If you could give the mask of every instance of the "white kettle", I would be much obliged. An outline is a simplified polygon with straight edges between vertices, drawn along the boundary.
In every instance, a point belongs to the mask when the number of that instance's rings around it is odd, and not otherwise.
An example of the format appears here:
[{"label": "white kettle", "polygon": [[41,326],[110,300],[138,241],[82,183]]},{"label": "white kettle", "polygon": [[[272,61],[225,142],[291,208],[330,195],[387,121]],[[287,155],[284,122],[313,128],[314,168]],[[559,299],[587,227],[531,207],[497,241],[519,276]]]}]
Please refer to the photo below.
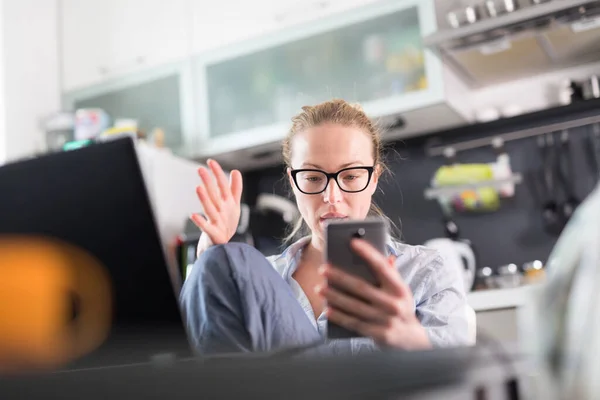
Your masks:
[{"label": "white kettle", "polygon": [[464,279],[464,283],[465,291],[470,291],[474,285],[476,270],[476,258],[473,249],[468,243],[448,238],[435,238],[423,243],[426,247],[438,250],[445,261],[447,265],[453,266],[459,270]]}]

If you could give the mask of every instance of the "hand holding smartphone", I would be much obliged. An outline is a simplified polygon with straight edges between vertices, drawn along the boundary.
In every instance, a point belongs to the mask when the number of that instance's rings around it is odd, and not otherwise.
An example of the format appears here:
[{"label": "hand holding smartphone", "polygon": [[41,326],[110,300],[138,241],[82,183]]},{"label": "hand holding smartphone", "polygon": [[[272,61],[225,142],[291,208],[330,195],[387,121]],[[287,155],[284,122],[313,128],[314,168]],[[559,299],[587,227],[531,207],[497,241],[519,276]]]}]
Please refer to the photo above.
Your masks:
[{"label": "hand holding smartphone", "polygon": [[[386,245],[387,231],[385,223],[382,218],[371,218],[364,220],[352,220],[331,222],[326,226],[325,231],[326,242],[325,251],[325,262],[347,273],[358,277],[375,286],[379,286],[379,283],[369,264],[353,251],[350,245],[353,238],[357,238],[362,239],[370,243],[376,249],[384,255],[386,252]],[[359,337],[363,336],[329,321],[328,322],[328,338],[335,339]],[[342,292],[343,290],[332,285],[331,287]]]}]

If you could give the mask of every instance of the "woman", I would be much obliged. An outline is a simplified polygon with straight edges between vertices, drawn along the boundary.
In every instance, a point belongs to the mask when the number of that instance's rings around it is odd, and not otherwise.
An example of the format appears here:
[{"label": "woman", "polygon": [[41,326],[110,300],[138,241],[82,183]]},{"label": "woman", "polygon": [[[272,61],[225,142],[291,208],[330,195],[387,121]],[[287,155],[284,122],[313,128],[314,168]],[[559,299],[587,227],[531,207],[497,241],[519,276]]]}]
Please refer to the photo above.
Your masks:
[{"label": "woman", "polygon": [[[339,219],[362,219],[372,214],[383,215],[371,201],[384,167],[379,133],[361,108],[341,100],[333,100],[315,106],[303,107],[303,111],[292,119],[292,127],[283,144],[283,155],[287,168],[287,175],[302,217],[292,234],[299,233],[305,224],[310,234],[289,246],[282,254],[267,258],[249,245],[228,242],[235,232],[239,220],[242,179],[240,171],[231,171],[230,182],[216,161],[207,162],[217,181],[205,167],[198,170],[203,184],[196,189],[206,217],[193,214],[192,219],[203,232],[199,244],[199,258],[182,290],[181,301],[192,341],[201,353],[268,351],[307,347],[318,353],[357,352],[385,347],[409,350],[468,344],[466,299],[459,271],[446,267],[437,252],[423,247],[406,245],[389,239],[388,254],[382,255],[365,241],[356,239],[352,244],[353,250],[369,262],[382,284],[377,288],[330,265],[323,265],[324,227],[328,221]],[[327,319],[361,334],[367,338],[325,341]],[[344,289],[347,294],[332,289],[327,282]]]}]

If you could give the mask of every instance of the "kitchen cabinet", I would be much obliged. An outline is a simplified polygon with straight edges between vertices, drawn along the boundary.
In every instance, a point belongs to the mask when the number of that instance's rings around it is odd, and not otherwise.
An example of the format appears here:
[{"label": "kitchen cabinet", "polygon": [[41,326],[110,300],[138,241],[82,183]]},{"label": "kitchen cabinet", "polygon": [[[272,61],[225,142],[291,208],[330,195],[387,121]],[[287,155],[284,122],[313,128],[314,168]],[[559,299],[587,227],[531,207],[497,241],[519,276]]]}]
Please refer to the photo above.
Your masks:
[{"label": "kitchen cabinet", "polygon": [[422,37],[436,29],[436,16],[432,1],[412,0],[389,0],[372,2],[281,30],[275,35],[264,35],[222,47],[195,57],[193,63],[197,109],[198,147],[189,146],[190,156],[196,158],[213,157],[231,167],[242,168],[257,164],[257,158],[272,162],[270,150],[275,158],[281,140],[285,137],[291,118],[304,105],[317,103],[335,97],[361,103],[368,114],[384,123],[394,123],[401,113],[404,126],[402,135],[465,123],[466,115],[451,106],[444,80],[446,72],[438,58],[423,47]]},{"label": "kitchen cabinet", "polygon": [[[277,23],[273,15],[269,10],[278,7],[275,0],[260,0],[245,2],[232,0],[207,3],[205,0],[192,0],[193,31],[192,36],[193,50],[196,54],[211,50],[250,38],[265,34],[276,29]],[[281,3],[291,2],[289,0],[282,0]]]},{"label": "kitchen cabinet", "polygon": [[159,128],[164,132],[165,146],[178,156],[188,146],[192,145],[195,139],[189,135],[194,130],[193,123],[194,107],[191,88],[192,84],[191,67],[189,60],[158,67],[141,72],[136,72],[79,90],[69,92],[63,95],[63,110],[76,110],[82,108],[100,108],[107,112],[113,125],[118,118],[132,119],[137,121],[138,128],[150,135],[154,129]]},{"label": "kitchen cabinet", "polygon": [[62,53],[62,74],[63,90],[68,91],[85,87],[130,73],[177,61],[190,55],[191,47],[191,24],[189,0],[172,0],[168,2],[163,0],[60,0],[60,34]]},{"label": "kitchen cabinet", "polygon": [[485,344],[491,341],[496,341],[504,346],[508,345],[522,351],[532,348],[535,344],[536,337],[532,337],[531,331],[535,328],[531,314],[536,312],[535,304],[545,286],[541,283],[510,288],[485,290],[470,292],[467,296],[468,303],[476,312],[478,342]]},{"label": "kitchen cabinet", "polygon": [[[277,15],[276,10],[288,10],[297,3],[287,0],[274,4],[274,0],[258,0],[250,5],[238,4],[235,10],[228,1],[202,8],[197,0],[177,0],[169,4],[182,12],[168,11],[163,17],[170,20],[156,32],[151,46],[143,34],[127,34],[128,30],[142,31],[153,17],[157,21],[162,8],[153,0],[143,5],[149,9],[143,24],[133,23],[120,31],[106,28],[106,35],[98,35],[98,29],[89,29],[82,37],[92,38],[91,49],[74,40],[65,55],[74,59],[73,63],[65,62],[65,70],[76,69],[74,62],[81,62],[84,67],[65,84],[64,106],[71,111],[79,107],[102,107],[114,118],[135,118],[146,131],[158,127],[168,129],[167,145],[178,155],[201,161],[214,157],[226,168],[250,169],[263,167],[280,161],[280,143],[289,129],[290,118],[304,106],[336,97],[361,103],[367,114],[386,129],[384,140],[398,139],[464,124],[469,121],[469,107],[459,81],[423,43],[423,37],[436,30],[436,18],[433,0],[352,0],[348,3],[332,0],[326,9],[301,15],[289,12],[295,19]],[[90,18],[95,14],[112,21],[107,27],[115,26],[115,0],[76,12],[78,0],[62,0],[72,4],[70,22],[78,15]],[[187,19],[166,16],[184,14],[185,4],[189,7],[187,18],[194,21],[190,28],[190,52],[186,52],[184,22],[176,30],[173,22]],[[141,66],[135,64],[142,54],[156,54],[155,58]],[[122,12],[142,0],[127,0]],[[65,23],[64,27],[76,32],[73,24]],[[117,43],[120,36],[128,36],[122,43]],[[114,69],[97,66],[116,65]],[[76,53],[77,46],[82,46],[81,53]],[[91,55],[76,58],[74,54]]]},{"label": "kitchen cabinet", "polygon": [[235,0],[208,3],[203,0],[190,0],[192,4],[193,32],[193,49],[195,53],[200,53],[249,39],[277,32],[299,24],[312,22],[328,16],[371,3],[376,2],[380,0],[315,0],[311,1],[291,0],[257,0],[250,2],[243,2]]}]

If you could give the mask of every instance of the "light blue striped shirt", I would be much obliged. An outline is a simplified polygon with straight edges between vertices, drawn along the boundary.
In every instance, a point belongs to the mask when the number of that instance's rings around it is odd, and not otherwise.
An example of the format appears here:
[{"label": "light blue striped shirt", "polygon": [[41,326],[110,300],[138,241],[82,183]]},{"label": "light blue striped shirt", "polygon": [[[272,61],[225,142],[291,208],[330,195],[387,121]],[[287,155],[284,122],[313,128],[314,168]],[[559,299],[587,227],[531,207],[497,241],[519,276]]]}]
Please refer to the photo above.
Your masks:
[{"label": "light blue striped shirt", "polygon": [[[470,309],[467,303],[461,272],[446,265],[438,251],[421,246],[412,246],[389,239],[387,247],[389,254],[396,256],[396,268],[413,293],[415,312],[426,331],[434,347],[447,347],[469,345],[468,313]],[[323,313],[316,318],[307,296],[293,276],[301,258],[302,251],[309,242],[310,238],[306,237],[290,245],[282,254],[266,257],[275,269],[290,286],[298,301],[321,336],[325,339],[327,332],[327,319]],[[367,338],[354,338],[349,340],[331,340],[330,345],[335,351],[340,353],[349,351],[353,354],[377,348],[372,340]]]}]

